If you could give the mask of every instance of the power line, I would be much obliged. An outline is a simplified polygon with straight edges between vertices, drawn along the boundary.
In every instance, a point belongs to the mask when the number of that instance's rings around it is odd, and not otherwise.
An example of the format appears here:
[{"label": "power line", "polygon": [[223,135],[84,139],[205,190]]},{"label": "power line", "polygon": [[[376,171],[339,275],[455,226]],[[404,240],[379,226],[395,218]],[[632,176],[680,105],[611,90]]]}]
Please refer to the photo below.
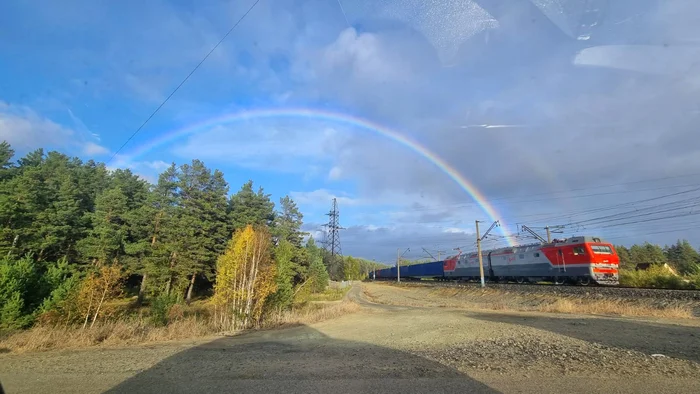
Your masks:
[{"label": "power line", "polygon": [[114,153],[107,162],[108,165],[123,149],[142,129],[155,115],[169,100],[189,79],[197,70],[243,20],[253,9],[258,4],[260,0],[256,0],[248,9],[216,44],[176,87],[145,120],[136,130]]},{"label": "power line", "polygon": [[[574,195],[554,196],[546,198],[526,200],[518,200],[508,201],[509,199],[525,197],[531,197],[541,195],[550,195],[559,193],[561,192],[541,193],[530,195],[505,197],[499,198],[487,199],[491,205],[498,205],[493,203],[495,201],[501,201],[505,205],[511,206],[515,204],[562,200],[568,200],[581,198],[596,197],[612,195],[636,193],[648,191],[665,190],[674,188],[691,187],[697,187],[698,183],[675,185],[642,189],[624,190],[598,193]],[[461,202],[449,204],[444,204],[416,207],[409,210],[391,211],[393,213],[397,213],[423,211],[440,210],[455,208],[464,208],[478,205],[474,200],[469,202]],[[694,191],[700,189],[692,189]]]},{"label": "power line", "polygon": [[620,208],[646,202],[654,201],[662,199],[679,195],[684,194],[700,191],[700,187],[673,193],[640,200],[633,201],[616,204],[608,206],[603,206],[595,208],[588,210],[581,211],[577,213],[570,214],[566,214],[538,219],[537,221],[548,221],[575,216],[582,214],[589,213],[598,212]]},{"label": "power line", "polygon": [[[633,206],[637,204],[659,200],[684,194],[700,191],[700,187],[640,200],[630,201],[623,203],[604,206],[600,206],[595,208],[550,216],[528,220],[531,223],[551,222],[557,220],[578,216],[590,213],[600,212]],[[642,207],[633,211],[613,214],[569,223],[561,225],[573,225],[601,219],[618,216],[629,213],[637,213],[643,211],[688,201],[697,200],[700,196],[677,201],[649,206],[650,207]],[[405,220],[398,222],[392,222],[388,225],[422,224],[431,223],[439,223],[444,220],[439,219],[433,220],[415,220],[411,221]],[[541,213],[526,215],[518,215],[514,217],[501,217],[504,219],[514,219],[509,221],[518,221],[522,223],[522,218],[546,215],[553,215],[555,212],[539,212]],[[436,228],[449,228],[449,226],[430,226]],[[535,228],[538,226],[529,226]]]},{"label": "power line", "polygon": [[[663,204],[659,204],[654,206],[641,208],[640,209],[594,218],[566,224],[562,226],[578,225],[586,223],[591,224],[595,224],[600,221],[607,222],[627,219],[631,218],[675,211],[687,208],[691,208],[698,205],[698,197],[676,201]],[[658,210],[660,208],[674,205],[680,205],[676,207],[662,210]],[[644,212],[650,210],[656,210],[655,212]],[[633,214],[630,216],[625,216],[625,215]],[[694,201],[689,203],[688,201]]]},{"label": "power line", "polygon": [[673,233],[683,231],[695,230],[698,228],[696,223],[696,226],[677,228],[673,229],[669,229],[658,231],[650,232],[639,234],[630,235],[630,234],[618,236],[606,237],[606,239],[623,239],[642,236],[660,234]]},{"label": "power line", "polygon": [[640,220],[630,222],[607,225],[599,227],[592,229],[601,229],[613,227],[622,226],[630,224],[643,223],[654,221],[671,219],[672,218],[684,217],[700,215],[700,212],[695,212],[697,213],[682,214],[670,216]]}]

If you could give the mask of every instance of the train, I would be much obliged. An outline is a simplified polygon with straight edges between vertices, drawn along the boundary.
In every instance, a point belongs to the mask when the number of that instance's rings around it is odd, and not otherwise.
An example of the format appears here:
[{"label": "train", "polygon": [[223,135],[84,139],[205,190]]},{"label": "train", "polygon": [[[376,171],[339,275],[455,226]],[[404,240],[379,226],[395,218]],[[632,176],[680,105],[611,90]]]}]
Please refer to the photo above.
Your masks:
[{"label": "train", "polygon": [[[598,237],[588,236],[578,236],[565,239],[557,239],[547,242],[514,246],[482,251],[482,262],[485,280],[492,282],[506,282],[526,283],[551,282],[558,285],[566,284],[615,286],[619,284],[619,257],[612,244]],[[423,279],[477,281],[481,278],[478,256],[477,252],[465,254],[460,253],[444,260],[400,267],[399,278],[409,280],[419,280]],[[391,267],[370,272],[370,279],[381,280],[397,279],[397,267]]]}]

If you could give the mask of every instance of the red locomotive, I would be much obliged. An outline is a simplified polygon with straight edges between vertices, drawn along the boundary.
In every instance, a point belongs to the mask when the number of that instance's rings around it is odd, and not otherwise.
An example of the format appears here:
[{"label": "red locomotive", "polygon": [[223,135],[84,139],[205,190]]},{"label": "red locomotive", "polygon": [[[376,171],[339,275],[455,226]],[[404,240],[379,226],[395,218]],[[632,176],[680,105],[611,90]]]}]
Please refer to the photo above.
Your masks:
[{"label": "red locomotive", "polygon": [[[490,280],[502,282],[513,281],[520,283],[527,281],[551,281],[557,284],[568,282],[586,285],[592,283],[608,285],[618,285],[619,258],[614,249],[613,245],[597,237],[581,236],[545,243],[540,243],[482,251],[482,260],[484,268],[484,276]],[[444,264],[444,278],[455,278],[479,280],[480,276],[477,252],[447,259]]]}]

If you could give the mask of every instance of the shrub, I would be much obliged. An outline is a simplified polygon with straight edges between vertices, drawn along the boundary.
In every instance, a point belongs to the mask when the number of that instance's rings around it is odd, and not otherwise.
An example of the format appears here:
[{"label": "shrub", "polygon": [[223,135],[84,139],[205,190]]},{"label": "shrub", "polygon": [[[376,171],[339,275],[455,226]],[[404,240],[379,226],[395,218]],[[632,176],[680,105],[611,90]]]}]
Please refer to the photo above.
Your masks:
[{"label": "shrub", "polygon": [[181,301],[180,297],[173,294],[170,295],[162,294],[152,299],[150,305],[150,318],[152,323],[156,326],[166,326],[174,315],[175,314],[171,314],[171,309]]},{"label": "shrub", "polygon": [[682,277],[675,275],[662,265],[654,265],[646,270],[627,271],[623,270],[620,275],[620,284],[624,286],[637,287],[659,288],[680,289],[689,287],[689,285]]},{"label": "shrub", "polygon": [[312,261],[309,269],[309,277],[311,281],[311,291],[315,293],[323,292],[327,287],[329,283],[329,275],[323,263],[322,259],[318,258]]},{"label": "shrub", "polygon": [[35,310],[41,302],[44,293],[41,278],[41,272],[31,256],[26,256],[16,260],[8,256],[0,260],[0,329],[18,329],[27,327],[33,323],[35,315]]}]

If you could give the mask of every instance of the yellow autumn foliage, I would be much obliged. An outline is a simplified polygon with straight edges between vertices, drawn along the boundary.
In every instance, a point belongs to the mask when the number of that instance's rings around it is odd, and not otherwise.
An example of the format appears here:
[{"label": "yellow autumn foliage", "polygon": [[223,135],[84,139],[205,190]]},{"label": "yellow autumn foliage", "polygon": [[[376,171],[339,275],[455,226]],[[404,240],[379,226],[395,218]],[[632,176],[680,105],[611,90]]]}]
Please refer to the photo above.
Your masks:
[{"label": "yellow autumn foliage", "polygon": [[91,318],[91,327],[94,325],[105,302],[117,297],[121,292],[123,274],[120,266],[116,263],[111,265],[101,265],[98,270],[90,273],[83,281],[80,286],[77,298],[77,307],[84,319],[83,328],[85,328]]},{"label": "yellow autumn foliage", "polygon": [[268,295],[276,291],[275,274],[275,266],[270,254],[271,242],[270,235],[265,228],[254,229],[251,225],[235,232],[229,242],[225,253],[218,258],[216,278],[213,301],[215,308],[215,318],[222,329],[234,330],[247,328],[260,324],[265,301]]}]

